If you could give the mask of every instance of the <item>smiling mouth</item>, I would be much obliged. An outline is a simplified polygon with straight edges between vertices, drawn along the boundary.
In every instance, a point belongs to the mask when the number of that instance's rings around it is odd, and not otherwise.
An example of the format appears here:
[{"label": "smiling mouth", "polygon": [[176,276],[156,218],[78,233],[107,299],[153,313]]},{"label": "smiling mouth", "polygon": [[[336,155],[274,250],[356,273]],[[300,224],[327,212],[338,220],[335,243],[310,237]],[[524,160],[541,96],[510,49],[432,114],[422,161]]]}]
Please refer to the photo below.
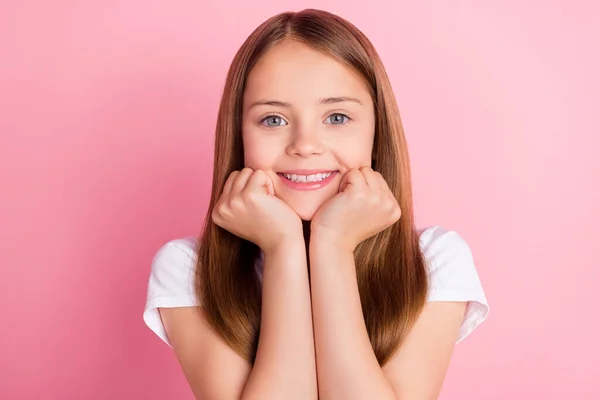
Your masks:
[{"label": "smiling mouth", "polygon": [[320,182],[326,179],[337,171],[330,171],[328,172],[322,172],[310,174],[283,173],[277,174],[280,175],[292,182],[303,183]]},{"label": "smiling mouth", "polygon": [[286,186],[292,189],[301,191],[312,190],[318,190],[328,185],[335,177],[339,171],[335,170],[320,170],[304,171],[300,170],[298,171],[289,171],[278,173],[277,174]]}]

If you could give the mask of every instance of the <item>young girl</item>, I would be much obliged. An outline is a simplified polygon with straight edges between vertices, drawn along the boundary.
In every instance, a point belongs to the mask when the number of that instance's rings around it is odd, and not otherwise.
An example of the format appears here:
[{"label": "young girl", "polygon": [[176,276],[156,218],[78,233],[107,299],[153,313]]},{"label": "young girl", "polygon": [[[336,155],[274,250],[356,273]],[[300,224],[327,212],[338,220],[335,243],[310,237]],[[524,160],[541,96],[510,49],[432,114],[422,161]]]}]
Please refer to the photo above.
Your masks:
[{"label": "young girl", "polygon": [[270,399],[400,399],[435,399],[440,391],[455,344],[467,336],[488,315],[488,305],[467,243],[455,232],[438,226],[417,230],[414,225],[409,158],[396,102],[382,62],[368,39],[348,21],[324,11],[306,10],[296,13],[282,13],[266,21],[252,33],[235,56],[228,74],[217,121],[212,194],[202,237],[174,239],[162,247],[153,260],[144,319],[147,325],[172,347],[196,398],[207,400]]}]

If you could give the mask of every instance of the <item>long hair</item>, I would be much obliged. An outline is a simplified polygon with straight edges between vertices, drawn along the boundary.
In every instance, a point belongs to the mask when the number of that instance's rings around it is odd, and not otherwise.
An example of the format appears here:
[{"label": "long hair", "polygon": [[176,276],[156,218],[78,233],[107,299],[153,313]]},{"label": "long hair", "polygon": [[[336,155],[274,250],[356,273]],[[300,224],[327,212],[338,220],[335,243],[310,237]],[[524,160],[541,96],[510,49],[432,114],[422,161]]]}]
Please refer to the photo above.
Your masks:
[{"label": "long hair", "polygon": [[279,14],[262,23],[245,41],[235,56],[227,75],[217,120],[211,197],[202,235],[198,239],[199,254],[196,266],[195,291],[201,305],[201,311],[211,326],[231,348],[250,363],[254,363],[260,330],[261,288],[253,265],[261,250],[254,244],[240,238],[216,225],[211,216],[230,172],[244,168],[241,128],[243,94],[246,80],[253,66],[273,46],[285,39],[297,40],[351,67],[363,77],[370,90],[375,112],[375,130],[373,154],[373,167],[383,176],[401,207],[402,215],[399,221],[383,231],[359,244],[355,251],[355,263],[363,314],[372,346],[380,365],[384,365],[400,344],[420,313],[426,301],[428,282],[425,261],[419,246],[419,237],[414,224],[410,170],[408,152],[397,104],[384,67],[374,47],[362,32],[343,18],[321,10],[307,9],[300,12],[287,12]]}]

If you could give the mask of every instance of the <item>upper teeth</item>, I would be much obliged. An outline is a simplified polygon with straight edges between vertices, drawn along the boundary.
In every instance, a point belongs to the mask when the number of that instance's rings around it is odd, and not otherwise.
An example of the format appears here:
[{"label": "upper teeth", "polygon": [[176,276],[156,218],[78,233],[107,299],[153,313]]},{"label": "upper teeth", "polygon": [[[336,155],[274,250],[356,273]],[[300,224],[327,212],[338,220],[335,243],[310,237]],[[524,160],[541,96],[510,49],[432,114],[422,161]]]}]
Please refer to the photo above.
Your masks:
[{"label": "upper teeth", "polygon": [[328,173],[320,173],[309,175],[287,174],[283,174],[286,178],[292,181],[297,182],[317,182],[323,180],[328,177],[333,173],[330,172]]}]

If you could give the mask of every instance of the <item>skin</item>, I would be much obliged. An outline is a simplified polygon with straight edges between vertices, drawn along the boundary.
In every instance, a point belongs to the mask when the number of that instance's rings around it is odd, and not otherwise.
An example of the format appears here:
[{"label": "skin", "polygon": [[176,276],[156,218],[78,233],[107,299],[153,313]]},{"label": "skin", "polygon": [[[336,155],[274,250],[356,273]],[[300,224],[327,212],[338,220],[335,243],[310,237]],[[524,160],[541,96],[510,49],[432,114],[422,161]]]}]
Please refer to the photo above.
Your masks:
[{"label": "skin", "polygon": [[[370,344],[361,308],[353,252],[360,242],[388,227],[401,217],[401,211],[382,176],[370,168],[375,125],[373,105],[364,81],[348,67],[298,42],[286,40],[270,50],[251,71],[244,94],[242,130],[246,168],[231,173],[212,216],[214,223],[258,245],[266,255],[263,270],[263,304],[260,335],[255,365],[251,368],[213,333],[198,314],[180,309],[161,309],[164,324],[188,380],[198,399],[362,399],[369,398],[397,400],[435,399],[440,392],[465,310],[465,302],[429,302],[400,348],[383,368],[379,366]],[[278,172],[291,169],[315,169],[339,171],[330,184],[316,191],[297,191],[286,186]],[[336,101],[341,98],[352,98],[356,101]]]},{"label": "skin", "polygon": [[[257,64],[248,77],[244,98],[242,132],[246,167],[265,171],[273,181],[276,196],[289,205],[302,220],[310,221],[322,204],[337,194],[342,178],[349,170],[370,166],[373,146],[375,123],[373,104],[364,80],[350,69],[331,58],[325,56],[298,42],[286,41],[268,52]],[[339,175],[326,187],[317,191],[298,191],[288,188],[276,173],[293,169],[308,169],[339,170]],[[330,104],[321,104],[321,99],[351,96],[361,102],[345,101]],[[268,101],[289,102],[289,107],[258,103]],[[275,116],[266,121],[264,119],[270,116]]]}]

